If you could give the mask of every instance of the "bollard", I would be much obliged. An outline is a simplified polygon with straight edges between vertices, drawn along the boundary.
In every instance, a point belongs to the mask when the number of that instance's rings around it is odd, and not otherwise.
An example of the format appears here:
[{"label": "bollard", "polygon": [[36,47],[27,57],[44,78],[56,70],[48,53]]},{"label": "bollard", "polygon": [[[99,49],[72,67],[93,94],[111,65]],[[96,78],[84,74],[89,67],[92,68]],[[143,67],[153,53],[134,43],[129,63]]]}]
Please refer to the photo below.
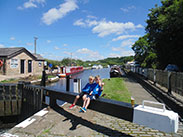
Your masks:
[{"label": "bollard", "polygon": [[66,76],[66,91],[68,91],[69,93],[70,89],[70,76],[68,76],[70,75]]},{"label": "bollard", "polygon": [[74,89],[74,92],[77,93],[78,93],[78,79],[74,79],[73,85]]},{"label": "bollard", "polygon": [[74,92],[76,93],[80,93],[81,91],[81,80],[79,79],[74,79],[73,88],[74,86]]},{"label": "bollard", "polygon": [[131,104],[133,108],[135,104],[135,101],[133,97],[131,97]]},{"label": "bollard", "polygon": [[45,68],[42,72],[42,75],[41,86],[44,86],[45,88],[46,84],[46,75]]}]

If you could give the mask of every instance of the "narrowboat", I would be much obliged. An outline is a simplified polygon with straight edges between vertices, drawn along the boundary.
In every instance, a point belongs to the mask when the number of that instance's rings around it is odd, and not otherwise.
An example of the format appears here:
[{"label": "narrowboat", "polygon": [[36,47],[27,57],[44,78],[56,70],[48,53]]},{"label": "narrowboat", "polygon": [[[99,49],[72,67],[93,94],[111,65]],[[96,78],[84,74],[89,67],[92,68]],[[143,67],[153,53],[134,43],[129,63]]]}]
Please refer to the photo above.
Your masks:
[{"label": "narrowboat", "polygon": [[122,75],[122,73],[121,68],[117,66],[112,66],[114,67],[111,67],[110,73],[110,77],[121,77]]},{"label": "narrowboat", "polygon": [[66,77],[66,76],[75,74],[79,73],[83,71],[83,67],[81,66],[72,66],[70,67],[66,66],[62,66],[64,67],[60,67],[58,71],[60,73],[56,74],[60,77]]}]

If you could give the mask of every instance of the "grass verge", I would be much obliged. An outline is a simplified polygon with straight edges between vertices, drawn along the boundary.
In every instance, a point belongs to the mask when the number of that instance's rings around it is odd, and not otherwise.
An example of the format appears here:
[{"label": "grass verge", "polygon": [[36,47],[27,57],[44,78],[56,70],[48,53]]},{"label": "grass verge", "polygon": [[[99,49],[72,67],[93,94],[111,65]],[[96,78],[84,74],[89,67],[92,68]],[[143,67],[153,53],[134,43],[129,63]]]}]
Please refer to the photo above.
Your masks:
[{"label": "grass verge", "polygon": [[107,94],[103,97],[105,98],[114,100],[126,102],[130,103],[131,101],[131,95],[127,88],[126,87],[123,79],[121,78],[113,78],[109,79],[104,79],[103,82],[105,83],[104,87],[103,94]]},{"label": "grass verge", "polygon": [[[40,79],[43,77],[41,75],[38,75],[34,76],[30,76],[22,78],[14,79],[13,78],[11,79],[0,81],[2,83],[17,83],[19,81],[31,81]],[[56,76],[50,75],[48,75],[48,78],[52,78]]]}]

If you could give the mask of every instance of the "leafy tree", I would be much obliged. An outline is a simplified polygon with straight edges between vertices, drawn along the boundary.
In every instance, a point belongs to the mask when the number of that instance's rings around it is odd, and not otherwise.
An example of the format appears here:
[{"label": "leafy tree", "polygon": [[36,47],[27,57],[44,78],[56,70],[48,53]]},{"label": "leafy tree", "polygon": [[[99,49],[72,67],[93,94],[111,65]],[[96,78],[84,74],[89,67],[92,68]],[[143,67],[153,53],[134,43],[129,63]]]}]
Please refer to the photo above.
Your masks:
[{"label": "leafy tree", "polygon": [[157,5],[153,8],[151,9],[149,14],[148,15],[149,19],[147,21],[148,26],[147,24],[146,30],[149,34],[149,44],[150,42],[152,48],[156,51],[159,64],[159,67],[163,69],[165,68],[167,64],[175,64],[182,68],[183,64],[183,45],[182,47],[183,39],[183,0],[164,0],[160,2],[162,3],[162,5],[158,7]]},{"label": "leafy tree", "polygon": [[156,54],[153,49],[149,42],[148,41],[149,34],[147,34],[144,36],[139,38],[134,44],[133,46],[132,44],[132,49],[134,50],[135,54],[135,55],[134,59],[143,67],[151,67],[156,68]]},{"label": "leafy tree", "polygon": [[70,66],[71,64],[71,59],[69,58],[65,58],[61,61],[62,63],[62,65],[66,66]]}]

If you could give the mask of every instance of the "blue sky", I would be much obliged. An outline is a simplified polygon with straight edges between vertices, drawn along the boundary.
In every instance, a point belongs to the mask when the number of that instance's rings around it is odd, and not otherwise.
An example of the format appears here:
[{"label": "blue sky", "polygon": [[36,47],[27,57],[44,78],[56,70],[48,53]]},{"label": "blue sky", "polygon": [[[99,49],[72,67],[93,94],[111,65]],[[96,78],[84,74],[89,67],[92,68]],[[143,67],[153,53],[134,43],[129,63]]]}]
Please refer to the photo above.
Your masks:
[{"label": "blue sky", "polygon": [[111,57],[116,57],[134,55],[133,51],[131,49],[131,45],[141,36],[145,35],[145,30],[147,15],[149,13],[149,9],[153,8],[155,4],[160,5],[160,0],[4,0],[0,0],[0,47],[24,47],[33,53],[34,49],[34,37],[38,37],[37,42],[37,53],[41,54],[44,57],[49,59],[60,60],[67,57],[71,57],[72,52],[72,58],[86,60],[96,60]]}]

